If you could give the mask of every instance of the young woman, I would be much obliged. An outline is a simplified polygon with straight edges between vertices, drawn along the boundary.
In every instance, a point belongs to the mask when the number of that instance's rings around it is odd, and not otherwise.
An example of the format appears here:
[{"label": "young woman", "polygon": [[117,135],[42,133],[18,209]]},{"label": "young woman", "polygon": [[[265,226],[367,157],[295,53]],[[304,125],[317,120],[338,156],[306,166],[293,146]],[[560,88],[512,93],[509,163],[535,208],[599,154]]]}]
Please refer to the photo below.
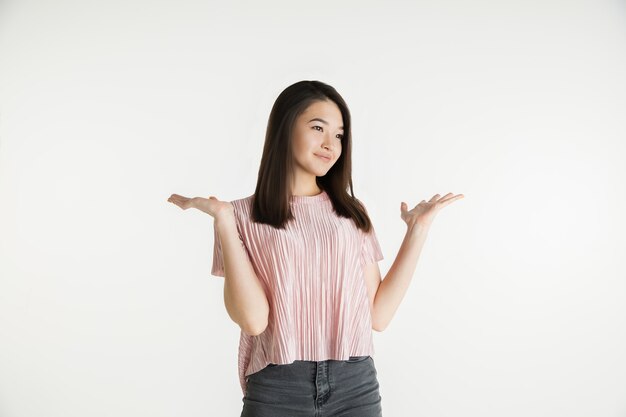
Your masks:
[{"label": "young woman", "polygon": [[366,208],[354,195],[351,176],[351,117],[346,103],[333,87],[318,81],[300,81],[286,88],[275,101],[269,118],[256,188],[253,195],[228,202],[214,198],[187,198],[173,193],[168,200],[184,209],[193,207],[214,217],[214,242],[212,275],[224,277],[224,300],[228,314],[241,328],[238,358],[239,378],[243,394],[242,416],[296,417],[301,416],[382,416],[381,398],[373,356],[372,329],[381,331],[386,328],[405,294],[432,221],[439,209],[464,196],[449,193],[442,197],[438,194],[409,210],[403,201],[400,206],[400,216],[407,226],[407,231],[395,261],[383,281],[377,263],[383,256]]}]

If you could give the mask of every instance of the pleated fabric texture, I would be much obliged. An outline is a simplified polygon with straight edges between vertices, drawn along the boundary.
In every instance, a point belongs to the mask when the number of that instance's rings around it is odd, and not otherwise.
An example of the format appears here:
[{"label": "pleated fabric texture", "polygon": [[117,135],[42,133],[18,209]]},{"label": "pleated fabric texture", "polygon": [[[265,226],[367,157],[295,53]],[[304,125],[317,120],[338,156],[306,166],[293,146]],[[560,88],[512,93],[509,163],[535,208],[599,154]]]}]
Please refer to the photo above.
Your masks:
[{"label": "pleated fabric texture", "polygon": [[[291,209],[295,219],[290,220],[284,230],[251,221],[252,196],[232,201],[240,240],[268,298],[270,309],[268,325],[264,332],[256,336],[250,336],[241,331],[238,356],[238,369],[242,393],[246,393],[247,376],[264,368],[269,364],[289,364],[297,360],[321,361],[329,359],[348,360],[350,356],[374,356],[370,306],[364,278],[364,265],[384,259],[374,228],[367,234],[357,228],[352,220],[335,215],[329,194],[323,192],[314,196],[290,196]],[[222,249],[218,234],[214,229],[214,242],[212,276],[224,277]]]}]

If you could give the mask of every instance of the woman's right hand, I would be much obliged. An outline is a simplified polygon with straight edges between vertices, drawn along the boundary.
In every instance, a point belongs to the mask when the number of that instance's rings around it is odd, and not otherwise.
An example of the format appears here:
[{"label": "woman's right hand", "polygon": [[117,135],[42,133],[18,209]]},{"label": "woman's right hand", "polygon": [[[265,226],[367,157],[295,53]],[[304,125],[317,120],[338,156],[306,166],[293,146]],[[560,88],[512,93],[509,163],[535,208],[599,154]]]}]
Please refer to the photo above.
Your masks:
[{"label": "woman's right hand", "polygon": [[234,214],[234,209],[232,203],[225,201],[221,201],[212,195],[208,198],[197,197],[189,198],[176,194],[172,194],[167,201],[176,204],[184,210],[191,208],[195,208],[204,212],[214,217],[215,220],[224,215],[230,215]]}]

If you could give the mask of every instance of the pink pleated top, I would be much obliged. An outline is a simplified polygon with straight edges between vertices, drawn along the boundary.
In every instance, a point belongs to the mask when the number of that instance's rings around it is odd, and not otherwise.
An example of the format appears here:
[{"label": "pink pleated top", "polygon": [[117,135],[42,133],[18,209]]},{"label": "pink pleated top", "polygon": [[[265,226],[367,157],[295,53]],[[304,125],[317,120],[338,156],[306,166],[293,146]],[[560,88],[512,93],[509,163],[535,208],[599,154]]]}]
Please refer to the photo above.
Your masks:
[{"label": "pink pleated top", "polygon": [[[373,356],[374,352],[370,305],[364,278],[364,265],[384,259],[373,227],[368,234],[357,228],[352,220],[338,216],[334,211],[329,195],[324,191],[316,196],[290,196],[290,205],[294,217],[282,231],[269,225],[251,222],[252,196],[232,201],[240,240],[268,299],[270,309],[267,329],[256,337],[240,332],[238,359],[239,380],[244,396],[246,392],[247,376],[263,369],[269,364],[289,364],[297,360],[320,361],[329,359],[346,360],[351,356]],[[213,265],[211,275],[224,277],[222,250],[218,234],[214,229]]]}]

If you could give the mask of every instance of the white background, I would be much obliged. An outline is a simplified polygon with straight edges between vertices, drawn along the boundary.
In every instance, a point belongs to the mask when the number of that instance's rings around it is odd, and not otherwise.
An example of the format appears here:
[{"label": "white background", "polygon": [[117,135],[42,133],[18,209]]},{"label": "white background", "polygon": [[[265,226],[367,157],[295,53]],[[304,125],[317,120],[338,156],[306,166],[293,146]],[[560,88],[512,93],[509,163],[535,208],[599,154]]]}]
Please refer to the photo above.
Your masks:
[{"label": "white background", "polygon": [[239,329],[228,317],[223,302],[223,279],[210,275],[213,244],[212,217],[196,210],[184,211],[165,200],[173,193],[233,200],[254,192],[267,120],[274,100],[285,87],[304,78],[332,84],[347,101],[353,116],[354,193],[367,205],[386,259],[379,263],[383,274],[390,268],[406,230],[399,213],[401,200],[413,206],[435,194],[463,193],[466,197],[443,209],[435,220],[408,291],[388,329],[375,335],[375,356],[385,417],[405,416],[556,417],[626,417],[626,239],[624,214],[626,210],[626,4],[616,1],[527,1],[285,2],[139,1],[41,1],[4,1],[0,6],[0,411],[1,417],[239,416],[243,401],[236,370]]}]

